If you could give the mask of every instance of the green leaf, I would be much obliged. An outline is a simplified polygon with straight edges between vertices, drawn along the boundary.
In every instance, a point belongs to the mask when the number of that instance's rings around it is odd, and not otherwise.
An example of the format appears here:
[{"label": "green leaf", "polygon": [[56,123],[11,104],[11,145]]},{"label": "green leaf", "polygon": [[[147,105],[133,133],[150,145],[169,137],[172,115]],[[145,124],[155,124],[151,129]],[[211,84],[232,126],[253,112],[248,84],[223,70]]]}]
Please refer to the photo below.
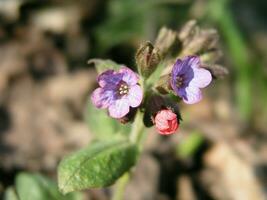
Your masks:
[{"label": "green leaf", "polygon": [[46,199],[53,200],[81,200],[82,198],[81,194],[77,193],[70,194],[66,196],[61,195],[57,189],[57,185],[51,180],[42,176],[37,174],[21,173],[16,177],[16,189],[20,200],[27,200],[31,199],[38,200],[48,200]]},{"label": "green leaf", "polygon": [[60,190],[64,194],[72,191],[85,189],[88,188],[103,187],[108,186],[112,184],[122,175],[132,167],[135,163],[137,155],[137,147],[131,143],[126,140],[111,140],[107,141],[97,142],[90,145],[85,149],[84,149],[64,158],[61,162],[58,169],[58,182]]},{"label": "green leaf", "polygon": [[19,198],[18,198],[16,193],[13,187],[10,187],[5,191],[4,196],[4,200],[19,200]]},{"label": "green leaf", "polygon": [[112,69],[114,70],[118,70],[121,66],[122,65],[118,64],[111,60],[107,59],[108,60],[100,59],[90,59],[88,62],[88,64],[94,64],[94,65],[96,69],[98,74],[100,74],[105,71],[108,70]]},{"label": "green leaf", "polygon": [[114,119],[109,116],[108,115],[106,110],[98,109],[89,101],[87,105],[86,120],[89,126],[89,128],[94,135],[96,139],[103,140],[116,136],[122,136],[126,137],[130,131],[130,124],[123,124],[119,123],[116,119]]}]

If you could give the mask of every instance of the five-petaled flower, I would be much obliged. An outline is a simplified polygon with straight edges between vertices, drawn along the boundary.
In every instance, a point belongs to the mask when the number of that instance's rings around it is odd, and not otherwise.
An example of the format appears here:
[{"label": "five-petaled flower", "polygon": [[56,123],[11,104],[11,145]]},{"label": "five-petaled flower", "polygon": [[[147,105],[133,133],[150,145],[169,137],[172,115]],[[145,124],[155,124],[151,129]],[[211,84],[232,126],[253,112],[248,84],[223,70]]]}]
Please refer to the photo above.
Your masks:
[{"label": "five-petaled flower", "polygon": [[177,121],[177,116],[172,110],[168,109],[162,109],[164,110],[160,110],[156,115],[154,121],[156,128],[159,133],[163,135],[167,135],[175,133],[179,126],[178,119]]},{"label": "five-petaled flower", "polygon": [[103,109],[108,108],[109,115],[114,118],[121,118],[125,116],[129,111],[130,107],[137,107],[141,104],[143,96],[143,92],[141,88],[138,84],[139,78],[137,74],[127,67],[123,67],[117,72],[113,70],[108,70],[104,72],[98,76],[98,83],[100,87],[94,90],[91,96],[92,103],[98,108],[102,108]]},{"label": "five-petaled flower", "polygon": [[174,90],[175,94],[182,98],[185,103],[189,104],[193,104],[199,102],[202,98],[202,94],[200,88],[203,88],[209,85],[212,79],[211,73],[207,70],[203,68],[200,67],[200,58],[197,56],[188,56],[182,59],[177,59],[177,60],[173,67],[171,74],[171,79],[170,83],[173,90]]}]

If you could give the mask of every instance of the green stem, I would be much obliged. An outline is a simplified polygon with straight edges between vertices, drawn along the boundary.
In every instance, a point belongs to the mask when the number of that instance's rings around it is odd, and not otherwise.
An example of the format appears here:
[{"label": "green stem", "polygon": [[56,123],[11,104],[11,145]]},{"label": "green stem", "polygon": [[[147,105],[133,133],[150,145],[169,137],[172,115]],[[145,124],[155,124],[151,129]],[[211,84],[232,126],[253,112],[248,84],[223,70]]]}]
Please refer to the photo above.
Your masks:
[{"label": "green stem", "polygon": [[[142,112],[138,110],[138,111],[136,114],[135,120],[132,126],[132,130],[131,131],[129,140],[133,143],[140,147],[144,130],[143,119],[143,114]],[[129,181],[131,173],[132,172],[127,172],[120,178],[116,184],[116,188],[113,195],[112,200],[123,200],[124,193],[126,186]],[[138,149],[141,151],[141,148]]]},{"label": "green stem", "polygon": [[144,131],[143,118],[143,113],[140,112],[142,111],[138,111],[136,115],[135,120],[133,124],[132,129],[130,136],[130,138],[129,138],[132,143],[139,145],[140,141],[142,137],[143,129]]},{"label": "green stem", "polygon": [[[142,113],[139,108],[138,110],[135,117],[134,123],[133,123],[131,132],[129,138],[130,141],[135,144],[140,145],[139,143],[140,143],[144,129],[145,128],[143,122],[143,113]],[[147,85],[146,80],[142,77],[140,77],[140,86],[141,86],[143,91],[147,91]]]},{"label": "green stem", "polygon": [[116,185],[116,189],[112,197],[112,200],[123,200],[124,192],[127,184],[129,180],[130,176],[129,172],[128,172],[124,174],[118,181]]}]

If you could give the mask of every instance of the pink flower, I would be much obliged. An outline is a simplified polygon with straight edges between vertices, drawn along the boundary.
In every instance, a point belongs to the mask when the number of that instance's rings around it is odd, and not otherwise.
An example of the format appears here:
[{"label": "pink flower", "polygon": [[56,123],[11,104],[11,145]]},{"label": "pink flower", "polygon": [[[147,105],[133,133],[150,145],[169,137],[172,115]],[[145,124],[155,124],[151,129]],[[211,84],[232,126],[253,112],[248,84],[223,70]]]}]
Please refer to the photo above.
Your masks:
[{"label": "pink flower", "polygon": [[94,90],[91,96],[92,103],[98,108],[103,109],[108,109],[109,114],[111,117],[120,119],[128,114],[130,110],[130,107],[135,108],[141,104],[143,96],[143,92],[141,88],[138,84],[139,76],[134,72],[130,69],[126,67],[123,67],[117,72],[113,70],[108,70],[104,72],[98,76],[98,83],[100,87]]},{"label": "pink flower", "polygon": [[163,109],[156,114],[154,122],[157,130],[160,134],[165,135],[167,135],[175,133],[179,126],[178,119],[177,121],[177,116],[174,112],[169,109]]}]

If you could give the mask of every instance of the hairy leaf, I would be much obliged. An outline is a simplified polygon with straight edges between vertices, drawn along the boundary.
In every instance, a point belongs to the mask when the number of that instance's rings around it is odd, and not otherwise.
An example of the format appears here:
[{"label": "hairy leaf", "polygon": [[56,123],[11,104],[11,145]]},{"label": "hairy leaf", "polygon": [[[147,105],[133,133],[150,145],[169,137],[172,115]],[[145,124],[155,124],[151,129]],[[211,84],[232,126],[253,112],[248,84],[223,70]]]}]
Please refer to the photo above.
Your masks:
[{"label": "hairy leaf", "polygon": [[58,173],[58,179],[60,191],[65,194],[72,191],[85,189],[87,188],[91,188],[108,186],[112,184],[122,175],[127,171],[135,164],[137,153],[137,147],[125,140],[108,140],[110,141],[105,141],[93,143],[86,148],[71,155],[62,160],[59,166]]},{"label": "hairy leaf", "polygon": [[40,175],[34,174],[24,173],[20,173],[16,178],[16,190],[18,194],[18,196],[20,200],[28,200],[30,199],[39,200],[80,200],[82,199],[81,194],[77,193],[70,194],[66,196],[63,196],[63,195],[59,193],[57,186],[53,181]]},{"label": "hairy leaf", "polygon": [[19,199],[13,187],[10,187],[5,191],[4,196],[4,200],[19,200]]},{"label": "hairy leaf", "polygon": [[117,70],[122,66],[118,64],[111,60],[107,59],[108,60],[100,59],[90,59],[88,62],[88,64],[94,64],[94,65],[96,69],[98,74],[100,74],[105,71],[108,70],[112,69],[115,70]]},{"label": "hairy leaf", "polygon": [[86,116],[86,120],[89,126],[89,128],[94,135],[96,139],[101,140],[110,138],[115,136],[127,136],[130,131],[130,125],[128,124],[123,124],[119,123],[116,119],[109,117],[106,110],[98,109],[94,106],[93,106],[91,102],[92,101],[88,102]]}]

